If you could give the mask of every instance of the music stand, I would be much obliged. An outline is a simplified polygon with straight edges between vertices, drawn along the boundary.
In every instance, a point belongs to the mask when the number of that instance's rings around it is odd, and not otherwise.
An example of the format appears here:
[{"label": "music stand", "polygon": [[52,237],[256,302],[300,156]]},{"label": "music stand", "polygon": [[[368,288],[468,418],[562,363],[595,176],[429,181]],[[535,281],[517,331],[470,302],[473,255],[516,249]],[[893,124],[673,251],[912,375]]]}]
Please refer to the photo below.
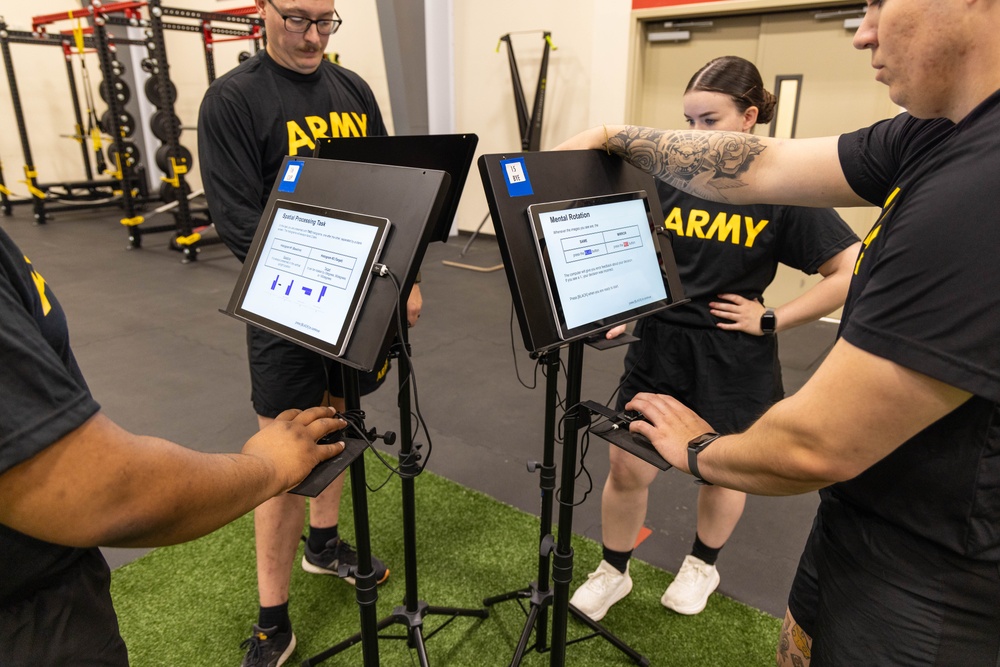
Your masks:
[{"label": "music stand", "polygon": [[[525,346],[534,356],[541,356],[547,368],[545,463],[542,467],[543,515],[538,581],[527,588],[487,599],[486,604],[517,598],[531,597],[531,611],[511,664],[519,664],[533,628],[536,633],[536,649],[545,651],[545,606],[553,604],[551,665],[565,665],[567,618],[569,612],[595,632],[586,638],[602,636],[638,664],[645,665],[649,661],[600,625],[569,604],[569,586],[573,575],[572,522],[578,434],[581,421],[587,413],[580,400],[583,354],[587,333],[569,339],[562,337],[547,292],[545,272],[539,260],[528,214],[528,205],[641,190],[647,191],[653,221],[664,219],[652,177],[597,150],[481,156],[478,162]],[[549,494],[556,475],[550,458],[554,437],[556,381],[559,348],[569,346],[567,373],[558,539],[554,540],[546,530],[552,503]],[[678,304],[684,299],[670,247],[661,247],[661,260],[669,303]],[[547,589],[548,557],[551,553],[554,594]],[[654,233],[650,242],[658,246]],[[598,334],[603,330],[598,326],[593,333]]]},{"label": "music stand", "polygon": [[[318,141],[314,156],[324,159],[336,159],[444,171],[449,177],[441,206],[428,222],[429,242],[447,242],[478,140],[476,134],[449,134],[327,139]],[[438,631],[457,617],[487,618],[489,612],[484,609],[467,609],[429,605],[419,597],[416,546],[416,523],[414,478],[420,471],[418,455],[414,452],[410,420],[409,344],[406,335],[406,303],[401,301],[397,315],[400,334],[390,347],[390,355],[398,361],[398,404],[400,415],[400,460],[404,546],[405,602],[376,624],[379,631],[397,623],[406,626],[408,645],[416,650],[421,667],[426,667],[428,662],[422,626],[424,616],[438,615],[451,617],[433,632]],[[357,642],[359,634],[302,664],[314,664]],[[426,244],[420,248],[419,259],[423,257]]]},{"label": "music stand", "polygon": [[[393,224],[378,261],[395,274],[404,294],[411,287],[432,232],[430,221],[437,220],[444,205],[449,176],[442,171],[365,163],[286,157],[264,210],[266,216],[280,199],[386,218]],[[373,278],[344,352],[335,358],[343,365],[346,409],[361,411],[358,371],[371,371],[386,355],[393,338],[394,319],[397,315],[397,292],[389,280]],[[361,617],[361,630],[356,639],[347,645],[362,642],[364,666],[378,666],[378,623],[376,615],[377,586],[371,560],[364,457],[359,455],[350,464],[357,553],[356,595]],[[250,258],[259,256],[263,240],[262,227],[255,238],[228,307],[224,312],[244,321],[250,321],[238,313],[239,296],[258,264]],[[271,329],[275,333],[315,350],[309,342],[279,329]],[[328,484],[336,475],[325,469],[312,474],[322,474]],[[325,488],[325,484],[306,478],[316,487]],[[316,664],[310,659],[302,664]]]},{"label": "music stand", "polygon": [[318,140],[313,156],[320,158],[438,170],[446,173],[450,176],[442,210],[431,222],[432,231],[430,241],[447,242],[478,142],[478,136],[471,133],[461,134],[419,135],[402,135],[378,137],[344,137]]}]

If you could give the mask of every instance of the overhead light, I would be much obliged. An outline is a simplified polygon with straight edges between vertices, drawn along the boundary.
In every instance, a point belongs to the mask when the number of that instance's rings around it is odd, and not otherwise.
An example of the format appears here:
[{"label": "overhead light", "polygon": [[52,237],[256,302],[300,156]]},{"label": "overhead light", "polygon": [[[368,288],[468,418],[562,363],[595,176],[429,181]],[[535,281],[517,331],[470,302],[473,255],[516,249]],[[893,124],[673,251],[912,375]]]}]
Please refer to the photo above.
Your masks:
[{"label": "overhead light", "polygon": [[647,40],[650,42],[677,42],[688,41],[692,35],[689,30],[675,30],[671,31],[651,32],[647,33]]},{"label": "overhead light", "polygon": [[849,18],[844,20],[844,29],[856,31],[862,24],[863,18],[857,17],[859,18]]}]

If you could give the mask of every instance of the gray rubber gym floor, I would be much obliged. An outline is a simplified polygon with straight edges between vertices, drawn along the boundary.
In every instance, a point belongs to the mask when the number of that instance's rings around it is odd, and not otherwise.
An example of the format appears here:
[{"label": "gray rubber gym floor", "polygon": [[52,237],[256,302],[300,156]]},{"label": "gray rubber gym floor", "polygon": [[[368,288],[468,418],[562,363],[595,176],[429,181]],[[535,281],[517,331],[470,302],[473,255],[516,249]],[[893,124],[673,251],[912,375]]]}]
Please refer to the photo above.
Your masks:
[{"label": "gray rubber gym floor", "polygon": [[[146,234],[142,249],[128,250],[119,209],[56,213],[47,225],[35,225],[28,206],[20,206],[0,222],[54,289],[68,315],[73,347],[93,392],[108,416],[132,431],[160,436],[203,451],[236,451],[257,427],[250,401],[244,325],[217,312],[227,302],[241,265],[221,244],[203,247],[197,261],[182,265],[180,254],[168,248],[168,234]],[[458,261],[485,268],[501,262],[494,238],[477,237],[465,258],[459,256],[467,237],[457,237],[447,244],[431,244],[422,267],[424,307],[420,325],[410,331],[419,406],[430,430],[434,449],[428,469],[537,516],[540,510],[538,476],[527,471],[525,462],[541,459],[544,416],[544,379],[527,354],[512,318],[511,300],[504,271],[482,272],[448,266],[442,260]],[[750,497],[743,519],[720,558],[721,593],[775,615],[783,616],[788,588],[818,500],[816,494],[786,498]],[[674,573],[688,550],[694,535],[696,488],[689,476],[667,471],[652,486],[646,525],[653,532],[636,550],[636,556]],[[786,392],[796,390],[820,361],[834,340],[834,324],[815,323],[780,336]],[[607,444],[593,437],[585,461],[594,489],[574,511],[573,530],[600,541],[600,491],[607,472]],[[589,348],[585,351],[582,398],[607,402],[622,371],[623,349],[600,352]],[[398,431],[394,370],[385,387],[363,401],[368,426]],[[113,568],[142,554],[141,550],[110,549],[106,552]],[[581,580],[597,563],[575,562],[576,579]],[[588,484],[583,474],[574,494],[578,502]],[[483,597],[501,593],[484,583]],[[537,573],[524,572],[526,586]],[[417,512],[435,511],[433,507],[417,507]],[[537,543],[522,546],[535,552]]]}]

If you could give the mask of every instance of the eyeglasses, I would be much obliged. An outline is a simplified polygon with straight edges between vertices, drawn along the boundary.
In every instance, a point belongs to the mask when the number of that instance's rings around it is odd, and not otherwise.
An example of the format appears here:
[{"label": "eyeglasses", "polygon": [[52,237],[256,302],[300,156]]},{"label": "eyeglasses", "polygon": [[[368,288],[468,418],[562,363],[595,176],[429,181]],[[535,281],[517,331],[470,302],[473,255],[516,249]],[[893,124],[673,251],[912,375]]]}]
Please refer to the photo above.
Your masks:
[{"label": "eyeglasses", "polygon": [[283,20],[285,30],[291,33],[295,33],[300,34],[308,32],[312,24],[316,26],[318,34],[323,35],[330,35],[337,32],[343,22],[338,12],[334,9],[334,18],[315,20],[304,17],[296,16],[289,16],[282,14],[272,0],[267,1],[273,7],[275,11]]}]

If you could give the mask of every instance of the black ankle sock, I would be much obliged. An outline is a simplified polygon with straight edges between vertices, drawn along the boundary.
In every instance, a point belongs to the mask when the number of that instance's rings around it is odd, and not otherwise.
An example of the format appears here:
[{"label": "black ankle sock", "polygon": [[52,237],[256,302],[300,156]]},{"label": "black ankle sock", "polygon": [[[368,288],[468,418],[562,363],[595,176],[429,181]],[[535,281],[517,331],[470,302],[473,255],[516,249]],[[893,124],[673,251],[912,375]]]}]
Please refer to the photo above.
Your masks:
[{"label": "black ankle sock", "polygon": [[624,574],[628,567],[628,563],[632,554],[632,550],[625,552],[615,551],[610,549],[606,546],[602,545],[603,549],[603,559]]},{"label": "black ankle sock", "polygon": [[266,628],[277,627],[277,632],[286,632],[290,630],[291,626],[288,610],[288,602],[281,605],[266,607],[261,606],[259,609],[258,625],[262,628]]},{"label": "black ankle sock", "polygon": [[716,562],[722,547],[716,548],[712,548],[707,546],[701,541],[699,536],[696,534],[695,540],[692,548],[691,555],[695,556],[709,565],[714,565]]},{"label": "black ankle sock", "polygon": [[327,528],[318,528],[310,525],[307,541],[310,550],[315,553],[320,552],[325,549],[328,542],[339,537],[337,525]]}]

